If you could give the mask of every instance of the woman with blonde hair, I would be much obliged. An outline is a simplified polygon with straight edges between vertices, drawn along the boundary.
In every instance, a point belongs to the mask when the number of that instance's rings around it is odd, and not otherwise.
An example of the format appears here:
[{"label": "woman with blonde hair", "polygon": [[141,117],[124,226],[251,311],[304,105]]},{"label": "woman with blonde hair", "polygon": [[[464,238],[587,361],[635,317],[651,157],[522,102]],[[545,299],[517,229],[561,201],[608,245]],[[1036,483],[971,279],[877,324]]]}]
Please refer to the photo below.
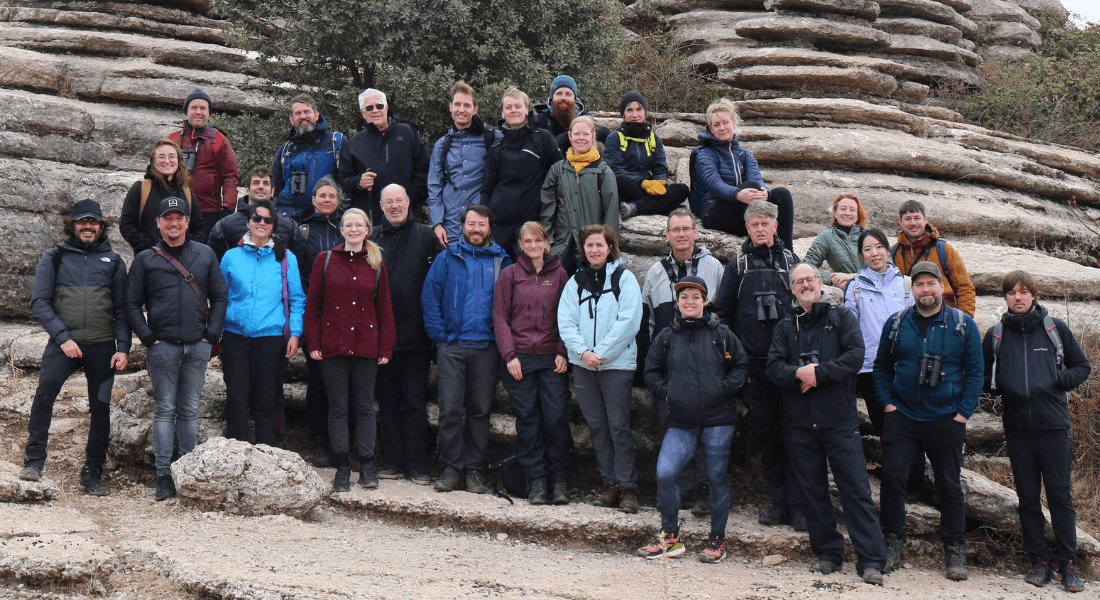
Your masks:
[{"label": "woman with blonde hair", "polygon": [[[833,201],[831,208],[832,220],[829,228],[820,233],[806,254],[804,261],[817,269],[820,277],[834,286],[845,288],[848,282],[856,277],[864,266],[858,242],[867,225],[867,216],[863,206],[857,197],[851,194],[842,194]],[[827,262],[832,273],[822,270],[823,262]]]},{"label": "woman with blonde hair", "polygon": [[361,465],[358,483],[364,488],[373,488],[379,485],[372,466],[376,432],[373,392],[378,365],[389,363],[397,339],[387,277],[380,248],[368,238],[372,227],[365,211],[353,208],[346,211],[340,221],[344,243],[318,255],[313,265],[305,317],[305,335],[311,358],[319,362],[329,403],[329,435],[337,471],[333,485],[333,491],[350,491],[350,467],[348,424],[349,404],[354,411],[358,452]]},{"label": "woman with blonde hair", "polygon": [[187,234],[189,239],[202,243],[206,242],[205,224],[189,186],[190,174],[182,159],[182,151],[175,142],[166,137],[155,142],[148,166],[143,180],[134,183],[129,190],[124,201],[119,221],[119,232],[131,246],[135,256],[143,250],[153,247],[161,238],[156,222],[161,201],[172,196],[186,201],[189,207],[190,221]]}]

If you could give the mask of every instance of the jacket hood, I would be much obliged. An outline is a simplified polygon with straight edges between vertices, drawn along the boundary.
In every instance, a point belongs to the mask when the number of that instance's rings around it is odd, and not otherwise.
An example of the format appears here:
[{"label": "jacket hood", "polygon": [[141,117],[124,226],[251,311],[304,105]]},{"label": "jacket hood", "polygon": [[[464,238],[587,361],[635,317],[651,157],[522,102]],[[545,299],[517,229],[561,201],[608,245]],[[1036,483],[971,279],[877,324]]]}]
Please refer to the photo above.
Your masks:
[{"label": "jacket hood", "polygon": [[[647,122],[641,123],[629,123],[623,120],[620,125],[616,130],[632,137],[648,137],[651,132],[652,134],[652,124]],[[633,129],[638,128],[636,135],[630,133],[627,129]]]},{"label": "jacket hood", "polygon": [[189,122],[185,121],[183,127],[184,134],[190,134],[192,139],[196,136],[209,140],[211,142],[215,141],[219,130],[215,127],[209,125],[204,126],[201,130],[197,130],[192,127]]},{"label": "jacket hood", "polygon": [[1018,315],[1008,312],[1002,315],[1001,321],[1006,327],[1010,327],[1028,333],[1032,332],[1048,315],[1048,311],[1036,301],[1031,310],[1022,315]]},{"label": "jacket hood", "polygon": [[[537,105],[534,108],[534,112],[547,112],[553,115],[552,96],[547,98],[545,102]],[[575,103],[574,112],[575,116],[580,116],[584,111],[584,104],[582,100],[579,96],[575,96]]]},{"label": "jacket hood", "polygon": [[455,255],[461,258],[463,254],[475,256],[482,255],[507,257],[507,253],[493,240],[488,247],[476,247],[472,245],[463,238],[456,243],[450,245],[448,249]]},{"label": "jacket hood", "polygon": [[739,140],[736,134],[730,142],[724,142],[720,141],[708,132],[698,134],[698,139],[701,145],[706,146],[720,148],[729,147],[735,150],[739,150]]},{"label": "jacket hood", "polygon": [[77,251],[83,253],[102,252],[112,251],[112,247],[107,237],[107,227],[102,227],[97,237],[93,242],[91,246],[86,247],[78,238],[70,238],[65,240],[58,245],[60,248]]},{"label": "jacket hood", "polygon": [[915,242],[910,242],[903,230],[898,235],[897,240],[900,245],[905,246],[918,246],[923,248],[932,244],[940,237],[938,230],[930,224],[926,226],[925,233]]},{"label": "jacket hood", "polygon": [[[391,111],[387,119],[388,124],[386,130],[386,131],[390,131],[394,125],[400,123],[400,120]],[[378,129],[373,123],[367,123],[364,130],[374,133],[378,134],[382,133]]]},{"label": "jacket hood", "polygon": [[880,274],[869,267],[865,267],[858,273],[857,278],[861,286],[866,289],[868,288],[878,290],[886,289],[894,278],[902,276],[901,272],[896,266],[888,264],[885,272]]},{"label": "jacket hood", "polygon": [[313,131],[299,135],[295,127],[290,127],[287,137],[288,141],[297,145],[307,145],[312,144],[324,138],[328,135],[328,125],[327,121],[323,115],[319,115],[318,120]]},{"label": "jacket hood", "polygon": [[[516,261],[525,272],[532,275],[536,274],[532,259],[524,253],[520,252]],[[560,260],[556,258],[549,258],[549,257],[544,260],[544,265],[542,271],[544,273],[548,272],[556,267],[560,264]]]}]

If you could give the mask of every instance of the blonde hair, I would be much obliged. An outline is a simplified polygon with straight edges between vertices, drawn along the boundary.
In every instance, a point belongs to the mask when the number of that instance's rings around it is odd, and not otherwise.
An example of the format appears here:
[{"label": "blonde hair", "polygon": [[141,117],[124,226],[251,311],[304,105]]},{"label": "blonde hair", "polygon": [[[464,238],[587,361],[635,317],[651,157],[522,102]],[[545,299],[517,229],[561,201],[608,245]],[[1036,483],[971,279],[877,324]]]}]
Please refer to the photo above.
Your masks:
[{"label": "blonde hair", "polygon": [[[382,259],[381,248],[375,243],[367,238],[364,242],[364,249],[367,254],[367,258],[369,263],[373,269],[377,270],[381,267]],[[357,208],[352,208],[345,211],[340,221],[341,229],[349,216],[360,216],[368,226],[368,235],[374,231],[369,217],[365,211]]]},{"label": "blonde hair", "polygon": [[587,123],[590,127],[594,135],[596,131],[596,125],[595,121],[591,116],[585,115],[581,115],[574,118],[570,123],[568,131],[571,134],[576,124],[580,122]]},{"label": "blonde hair", "polygon": [[502,95],[501,99],[502,109],[505,98],[512,97],[521,100],[524,104],[528,112],[531,110],[531,105],[529,96],[524,92],[513,86],[509,86]]},{"label": "blonde hair", "polygon": [[547,232],[545,228],[540,222],[534,221],[528,221],[519,229],[518,239],[521,240],[526,235],[531,235],[536,237],[540,237],[548,243],[544,248],[544,255],[548,255],[550,252],[550,246]]},{"label": "blonde hair", "polygon": [[736,107],[732,100],[726,98],[722,98],[708,105],[705,113],[708,131],[712,124],[712,116],[720,112],[725,112],[729,114],[735,126],[740,124],[740,118]]}]

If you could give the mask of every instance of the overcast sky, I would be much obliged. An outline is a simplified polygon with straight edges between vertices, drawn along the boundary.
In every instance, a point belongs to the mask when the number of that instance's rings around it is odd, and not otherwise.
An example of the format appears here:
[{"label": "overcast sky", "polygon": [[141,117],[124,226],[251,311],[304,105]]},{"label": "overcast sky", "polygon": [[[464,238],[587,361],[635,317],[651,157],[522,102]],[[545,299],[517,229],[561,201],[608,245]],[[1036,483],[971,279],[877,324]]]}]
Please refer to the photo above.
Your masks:
[{"label": "overcast sky", "polygon": [[1071,13],[1077,13],[1084,17],[1085,20],[1096,23],[1100,23],[1100,3],[1096,0],[1060,0],[1063,6]]}]

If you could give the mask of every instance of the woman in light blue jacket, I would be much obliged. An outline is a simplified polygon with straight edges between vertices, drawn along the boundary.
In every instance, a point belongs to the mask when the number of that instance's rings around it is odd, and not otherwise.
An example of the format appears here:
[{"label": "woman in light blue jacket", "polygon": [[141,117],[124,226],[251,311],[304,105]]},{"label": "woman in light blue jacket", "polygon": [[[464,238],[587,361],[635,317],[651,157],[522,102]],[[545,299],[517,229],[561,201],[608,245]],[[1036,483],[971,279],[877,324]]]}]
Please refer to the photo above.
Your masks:
[{"label": "woman in light blue jacket", "polygon": [[305,297],[295,256],[286,249],[286,241],[272,235],[276,228],[278,216],[271,201],[257,201],[250,207],[248,230],[240,245],[227,251],[220,262],[228,290],[228,304],[222,343],[223,376],[226,387],[226,420],[228,438],[249,442],[248,417],[251,408],[256,424],[256,443],[277,446],[276,414],[280,409],[282,382],[282,361],[297,352],[303,329]]},{"label": "woman in light blue jacket", "polygon": [[631,390],[637,355],[635,337],[640,328],[642,299],[639,286],[633,274],[621,266],[618,240],[608,225],[590,225],[581,229],[578,238],[583,245],[584,267],[566,283],[558,304],[558,330],[567,349],[569,362],[574,365],[573,376],[579,404],[589,428],[592,444],[603,483],[596,501],[597,506],[618,507],[626,513],[637,513],[637,476],[630,419]]}]

